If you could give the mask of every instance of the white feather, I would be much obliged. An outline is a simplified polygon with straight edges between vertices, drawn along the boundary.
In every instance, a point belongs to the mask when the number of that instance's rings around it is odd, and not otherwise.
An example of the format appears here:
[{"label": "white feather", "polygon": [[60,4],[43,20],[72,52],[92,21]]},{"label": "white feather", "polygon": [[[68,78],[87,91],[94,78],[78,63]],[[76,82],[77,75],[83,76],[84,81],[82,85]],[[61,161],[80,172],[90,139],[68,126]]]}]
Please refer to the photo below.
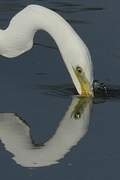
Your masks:
[{"label": "white feather", "polygon": [[79,94],[81,94],[81,87],[79,82],[74,72],[72,67],[80,66],[84,70],[86,77],[88,80],[91,86],[92,86],[93,78],[93,73],[91,59],[89,51],[85,44],[82,40],[67,21],[66,21],[59,15],[53,11],[47,8],[37,5],[29,5],[24,9],[12,18],[9,25],[7,29],[3,30],[0,30],[0,54],[6,57],[10,58],[15,57],[31,49],[33,45],[33,40],[35,33],[39,30],[43,30],[47,32],[52,36],[56,43],[59,49],[68,70]]},{"label": "white feather", "polygon": [[[32,144],[29,126],[17,116],[13,113],[0,113],[0,139],[4,145],[5,149],[13,154],[13,158],[16,162],[22,166],[27,167],[35,167],[46,166],[55,164],[69,152],[71,148],[77,144],[86,133],[88,129],[90,112],[91,108],[91,101],[86,104],[84,110],[82,109],[83,113],[82,111],[80,118],[76,120],[74,117],[73,111],[74,111],[77,104],[79,103],[80,99],[75,97],[74,97],[69,107],[59,125],[55,133],[44,145],[45,146],[40,146],[37,148]],[[81,111],[81,109],[78,110]]]}]

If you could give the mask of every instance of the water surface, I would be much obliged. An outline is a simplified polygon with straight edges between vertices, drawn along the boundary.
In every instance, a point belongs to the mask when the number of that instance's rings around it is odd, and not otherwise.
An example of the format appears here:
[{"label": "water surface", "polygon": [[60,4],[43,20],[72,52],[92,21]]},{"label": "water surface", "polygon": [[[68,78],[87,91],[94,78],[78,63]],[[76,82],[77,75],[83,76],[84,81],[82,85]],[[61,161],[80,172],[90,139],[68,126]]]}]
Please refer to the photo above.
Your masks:
[{"label": "water surface", "polygon": [[[77,108],[81,111],[76,116],[70,116],[70,120],[73,117],[79,117],[77,118],[67,133],[69,122],[65,130],[65,137],[70,136],[69,148],[64,145],[64,153],[59,149],[62,154],[61,158],[57,152],[59,151],[56,148],[57,160],[57,164],[51,163],[51,165],[34,168],[25,168],[18,157],[19,161],[12,159],[15,155],[15,147],[17,147],[15,141],[17,137],[16,133],[21,134],[17,129],[19,121],[22,127],[29,127],[32,139],[29,138],[28,148],[29,144],[33,150],[41,148],[54,135],[65,115],[73,100],[77,98],[73,93],[72,82],[62,60],[59,52],[55,44],[50,36],[44,32],[36,33],[35,42],[36,44],[31,51],[19,57],[10,60],[6,58],[0,57],[0,115],[2,124],[8,128],[2,128],[3,132],[0,132],[1,138],[0,162],[1,174],[1,179],[41,179],[45,180],[52,179],[67,179],[71,180],[76,179],[95,180],[103,179],[110,180],[120,178],[119,165],[120,167],[120,147],[119,142],[120,130],[119,132],[120,123],[119,119],[120,115],[119,107],[120,105],[119,100],[106,101],[104,100],[94,101],[90,111],[89,116],[85,113],[89,123],[83,128],[86,132],[72,143],[73,138],[78,131],[75,127],[76,121],[81,126],[81,114],[83,115],[86,108]],[[110,82],[114,84],[120,84],[119,75],[120,63],[119,59],[120,55],[119,51],[120,49],[119,39],[120,25],[119,20],[120,14],[119,10],[120,2],[111,0],[109,1],[99,0],[73,1],[58,1],[54,0],[44,1],[36,0],[22,1],[4,1],[0,0],[0,24],[1,28],[7,27],[10,20],[17,12],[27,5],[32,3],[46,6],[61,14],[66,19],[67,19],[86,43],[90,50],[94,66],[95,78],[105,82]],[[11,131],[14,135],[9,141],[10,136],[7,136],[8,130],[12,127],[2,123],[4,118],[9,121],[10,115],[16,117],[20,118],[15,126],[15,131]],[[24,138],[19,139],[19,143],[23,143]],[[62,147],[59,139],[57,147]],[[23,160],[29,157],[24,156]],[[39,160],[39,155],[35,158]],[[73,115],[74,111],[69,112]],[[63,137],[64,133],[59,138]],[[31,144],[31,139],[34,144]]]}]

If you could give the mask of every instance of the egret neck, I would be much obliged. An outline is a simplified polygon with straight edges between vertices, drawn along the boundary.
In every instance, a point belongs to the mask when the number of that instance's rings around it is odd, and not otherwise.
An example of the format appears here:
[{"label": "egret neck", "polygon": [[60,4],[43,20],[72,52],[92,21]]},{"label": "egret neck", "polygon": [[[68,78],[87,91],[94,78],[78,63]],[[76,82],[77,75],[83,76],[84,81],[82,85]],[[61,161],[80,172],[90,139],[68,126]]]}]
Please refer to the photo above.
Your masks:
[{"label": "egret neck", "polygon": [[[0,53],[1,55],[6,57],[11,58],[18,56],[31,49],[33,45],[33,41],[36,31],[41,30],[48,32],[52,37],[56,43],[58,47],[65,64],[69,72],[75,86],[78,92],[81,96],[92,96],[93,94],[92,86],[93,80],[93,73],[91,59],[89,51],[86,45],[67,21],[65,20],[59,15],[53,11],[47,8],[37,5],[29,5],[13,17],[8,27],[4,30],[0,30]],[[82,73],[78,75],[76,72],[79,67],[82,71]]]}]

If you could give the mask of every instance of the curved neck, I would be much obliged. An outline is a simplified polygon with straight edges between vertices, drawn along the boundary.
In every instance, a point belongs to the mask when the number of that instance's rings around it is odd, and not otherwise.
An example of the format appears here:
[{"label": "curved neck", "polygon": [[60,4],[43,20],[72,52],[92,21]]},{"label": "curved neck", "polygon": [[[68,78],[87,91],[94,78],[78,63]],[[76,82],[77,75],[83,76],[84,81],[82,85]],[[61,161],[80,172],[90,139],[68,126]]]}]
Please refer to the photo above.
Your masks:
[{"label": "curved neck", "polygon": [[25,167],[40,167],[55,164],[69,152],[71,148],[77,144],[86,133],[88,129],[90,112],[92,104],[91,99],[87,98],[82,98],[80,99],[76,97],[74,97],[68,109],[58,127],[55,133],[44,145],[45,146],[40,146],[36,147],[36,146],[32,144],[29,126],[16,115],[13,113],[0,113],[0,139],[4,145],[5,149],[11,153],[13,154],[13,159],[19,164]]},{"label": "curved neck", "polygon": [[3,50],[2,55],[8,57],[15,57],[27,51],[32,48],[34,35],[37,30],[42,30],[46,31],[52,36],[56,43],[59,49],[65,63],[73,81],[76,87],[79,94],[80,94],[80,84],[75,75],[73,68],[74,65],[78,66],[80,62],[84,66],[81,68],[87,68],[86,73],[87,77],[91,77],[88,79],[91,83],[92,79],[92,70],[90,69],[91,65],[88,59],[90,58],[89,53],[87,47],[70,25],[59,15],[51,10],[41,6],[34,5],[30,5],[24,9],[20,12],[11,20],[10,24],[6,30],[4,32],[4,39],[3,46],[4,46]]}]

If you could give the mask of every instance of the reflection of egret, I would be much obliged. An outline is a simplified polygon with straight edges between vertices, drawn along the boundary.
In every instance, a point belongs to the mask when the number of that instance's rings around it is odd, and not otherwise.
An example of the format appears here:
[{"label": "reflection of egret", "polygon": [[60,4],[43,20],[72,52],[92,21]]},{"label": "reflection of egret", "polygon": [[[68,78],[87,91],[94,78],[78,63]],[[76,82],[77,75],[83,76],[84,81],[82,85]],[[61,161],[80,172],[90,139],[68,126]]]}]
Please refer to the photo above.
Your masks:
[{"label": "reflection of egret", "polygon": [[46,166],[50,165],[55,164],[62,158],[64,157],[66,153],[68,153],[73,146],[77,144],[80,140],[86,133],[88,128],[89,122],[89,118],[91,106],[91,99],[87,98],[83,98],[79,99],[78,97],[74,97],[64,117],[60,123],[55,133],[44,145],[45,146],[38,146],[36,147],[32,142],[30,133],[30,129],[27,124],[19,118],[16,114],[12,113],[1,113],[0,116],[0,138],[6,149],[7,150],[13,154],[13,159],[19,164],[25,167],[35,167]]},{"label": "reflection of egret", "polygon": [[81,96],[91,96],[93,95],[92,90],[93,76],[91,60],[90,54],[88,49],[84,43],[81,39],[73,29],[61,16],[54,12],[53,11],[41,6],[35,5],[30,5],[24,9],[13,18],[10,23],[7,29],[3,30],[0,30],[0,54],[6,57],[10,58],[15,57],[27,51],[32,48],[34,35],[37,30],[44,30],[48,32],[53,38],[58,46],[59,49],[64,61],[73,81],[78,92]]}]

